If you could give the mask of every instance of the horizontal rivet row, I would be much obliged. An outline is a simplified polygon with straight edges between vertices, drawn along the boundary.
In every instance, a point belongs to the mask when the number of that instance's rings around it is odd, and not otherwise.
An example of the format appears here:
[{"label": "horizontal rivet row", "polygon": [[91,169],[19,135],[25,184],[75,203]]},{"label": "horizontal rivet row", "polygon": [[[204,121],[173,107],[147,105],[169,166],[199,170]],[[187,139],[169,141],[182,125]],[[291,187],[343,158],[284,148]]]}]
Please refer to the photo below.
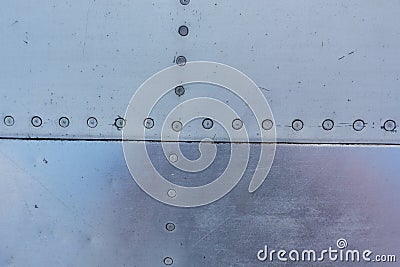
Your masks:
[{"label": "horizontal rivet row", "polygon": [[[391,119],[385,121],[381,128],[382,129],[389,132],[393,132],[397,129],[397,125],[395,121]],[[363,119],[357,119],[352,124],[353,130],[358,132],[363,131],[367,124]],[[291,124],[291,128],[295,131],[302,131],[305,125],[303,121],[299,119],[294,119]],[[322,123],[320,127],[327,131],[331,131],[335,126],[333,119],[325,119]],[[43,126],[43,119],[39,116],[33,116],[31,119],[31,125],[36,128]],[[14,126],[16,122],[13,116],[8,115],[4,117],[3,122],[5,126],[10,127]],[[236,130],[240,130],[244,124],[242,120],[238,118],[232,119],[232,128]],[[124,118],[119,117],[115,119],[114,124],[115,128],[121,129],[125,127],[126,122]],[[211,129],[214,125],[214,121],[210,118],[205,118],[202,122],[202,127],[205,129]],[[262,129],[267,130],[267,131],[272,129],[274,124],[271,119],[265,119],[261,125]],[[63,117],[59,118],[58,123],[60,127],[65,128],[69,127],[70,123],[69,117]],[[90,128],[96,128],[98,125],[98,120],[94,117],[89,117],[86,122],[87,126]],[[155,125],[153,118],[146,118],[143,122],[144,127],[147,129],[152,129]],[[178,132],[182,130],[183,126],[180,121],[174,121],[171,126],[174,131]]]}]

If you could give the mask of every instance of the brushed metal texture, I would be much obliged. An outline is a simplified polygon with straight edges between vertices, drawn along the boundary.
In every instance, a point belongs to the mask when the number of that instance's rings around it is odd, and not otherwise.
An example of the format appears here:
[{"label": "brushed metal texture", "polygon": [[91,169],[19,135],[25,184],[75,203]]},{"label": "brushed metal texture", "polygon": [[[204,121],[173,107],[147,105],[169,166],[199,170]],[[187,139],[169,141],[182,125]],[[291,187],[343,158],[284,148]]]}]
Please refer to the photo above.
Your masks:
[{"label": "brushed metal texture", "polygon": [[[399,198],[399,166],[400,148],[396,146],[354,146],[278,145],[275,162],[264,184],[253,194],[248,193],[247,187],[257,153],[257,145],[253,144],[249,166],[242,181],[224,198],[207,206],[185,209],[165,205],[151,198],[138,187],[132,179],[124,161],[121,144],[117,142],[16,141],[2,140],[0,144],[0,266],[164,266],[164,258],[171,257],[174,266],[263,266],[267,263],[258,262],[256,254],[266,244],[275,249],[324,249],[330,246],[334,247],[338,238],[345,238],[353,249],[370,249],[377,253],[390,253],[399,255],[399,226],[400,221]],[[150,156],[161,172],[170,175],[165,177],[181,184],[196,185],[209,182],[225,167],[226,157],[222,157],[205,171],[185,177],[172,167],[159,151],[160,143],[148,143]],[[188,157],[198,157],[197,143],[181,143],[182,149]],[[229,151],[230,144],[217,144],[219,155],[226,155]],[[323,262],[324,266],[336,266],[340,263]],[[267,266],[282,266],[277,262],[271,262]],[[307,266],[304,262],[295,265]]]}]

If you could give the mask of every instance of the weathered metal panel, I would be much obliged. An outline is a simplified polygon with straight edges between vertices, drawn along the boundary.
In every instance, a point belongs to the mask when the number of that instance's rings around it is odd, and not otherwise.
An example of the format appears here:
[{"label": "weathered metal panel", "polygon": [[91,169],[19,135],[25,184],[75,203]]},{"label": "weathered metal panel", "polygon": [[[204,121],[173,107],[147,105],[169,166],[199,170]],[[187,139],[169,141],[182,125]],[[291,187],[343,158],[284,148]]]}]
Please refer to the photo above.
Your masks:
[{"label": "weathered metal panel", "polygon": [[[114,125],[116,118],[124,115],[130,98],[140,85],[153,74],[173,64],[177,56],[185,56],[187,61],[206,60],[219,62],[230,65],[245,73],[261,87],[269,102],[276,121],[278,142],[373,143],[399,143],[398,133],[381,128],[387,120],[400,121],[396,109],[399,98],[399,72],[400,20],[397,15],[400,5],[398,1],[322,1],[214,1],[210,2],[192,1],[187,5],[182,5],[177,1],[63,1],[23,1],[4,1],[0,13],[1,57],[0,78],[2,97],[1,119],[10,114],[16,120],[12,127],[0,126],[0,136],[17,137],[121,139],[121,134]],[[237,109],[250,129],[254,123],[246,112],[245,105],[232,95],[211,86],[188,86],[184,96],[179,97],[172,91],[161,100],[153,114],[159,121],[171,108],[187,99],[201,95],[222,99]],[[182,138],[197,140],[208,135],[200,131],[201,122],[194,121]],[[324,131],[320,125],[326,119],[332,119],[335,125],[332,131]],[[294,119],[301,119],[305,125],[301,131],[294,131],[291,126]],[[31,127],[32,116],[40,116],[44,122],[40,128]],[[355,131],[352,126],[358,118],[367,123],[362,131]],[[224,132],[213,129],[212,137],[216,140],[225,140]],[[98,124],[96,128],[87,127],[88,117],[96,117]],[[65,116],[71,121],[67,128],[60,127],[59,119]],[[189,32],[187,36],[181,36],[178,32],[180,25],[187,25]],[[158,139],[158,128],[149,134],[148,139]]]},{"label": "weathered metal panel", "polygon": [[[280,261],[260,262],[256,254],[267,245],[271,249],[316,249],[337,248],[337,239],[347,239],[349,249],[371,250],[376,254],[399,255],[399,174],[400,140],[397,129],[400,119],[397,107],[400,97],[400,54],[399,1],[323,1],[319,0],[247,1],[171,1],[97,1],[3,0],[0,14],[0,140],[0,177],[0,266],[182,266],[281,266]],[[138,178],[151,176],[150,170],[133,178],[126,165],[121,137],[131,141],[127,144],[143,145],[143,139],[155,141],[146,143],[147,154],[135,155],[143,171],[147,157],[163,178],[179,186],[197,187],[211,182],[224,173],[233,151],[239,151],[250,142],[250,159],[243,177],[235,188],[219,200],[197,208],[179,208],[161,203],[145,193],[136,182]],[[248,88],[241,88],[245,93],[237,95],[216,85],[199,83],[185,85],[183,89],[158,96],[156,87],[145,90],[143,103],[155,105],[147,120],[140,105],[135,105],[130,117],[125,117],[129,101],[147,79],[170,66],[176,69],[172,81],[185,81],[194,74],[187,71],[194,61],[213,61],[231,66],[247,75],[267,99],[275,127],[270,130],[250,112],[266,105],[251,105],[244,96]],[[170,123],[188,117],[187,109],[175,109],[191,99],[216,98],[194,106],[190,112],[219,112],[214,103],[221,103],[238,114],[236,123],[224,112],[218,113],[229,119],[221,125],[206,123],[199,117],[185,125]],[[262,145],[271,145],[270,156],[275,154],[275,141],[282,144],[277,145],[276,156],[267,178],[255,192],[249,193],[255,172],[264,169],[268,173],[269,163],[258,164]],[[198,172],[185,172],[175,167],[200,157],[203,150],[206,159],[214,153],[216,157],[208,167]],[[248,139],[229,139],[227,132],[239,133],[243,126],[249,131]],[[217,142],[202,143],[204,150],[199,149],[199,141],[206,138]],[[325,260],[322,266],[337,266],[341,263]],[[160,142],[163,129],[166,133],[162,141],[196,141],[192,142]],[[233,166],[232,173],[241,174],[240,166]],[[309,262],[297,262],[295,266],[307,266]],[[176,111],[171,118],[167,117],[172,110]]]}]

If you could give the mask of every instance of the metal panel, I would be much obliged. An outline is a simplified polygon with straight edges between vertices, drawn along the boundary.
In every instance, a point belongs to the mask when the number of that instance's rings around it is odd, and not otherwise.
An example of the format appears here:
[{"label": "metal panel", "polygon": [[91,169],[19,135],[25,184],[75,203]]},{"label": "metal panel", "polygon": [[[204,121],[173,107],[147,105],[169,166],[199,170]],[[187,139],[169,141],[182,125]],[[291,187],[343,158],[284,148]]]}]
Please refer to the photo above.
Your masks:
[{"label": "metal panel", "polygon": [[[95,139],[121,139],[120,131],[115,126],[115,119],[124,115],[129,100],[140,84],[153,74],[172,64],[181,54],[189,60],[208,60],[228,64],[244,72],[258,84],[269,100],[277,125],[277,137],[279,142],[370,143],[399,143],[397,131],[386,131],[381,128],[387,120],[400,121],[396,109],[399,98],[399,72],[400,20],[397,14],[400,7],[399,1],[332,1],[328,3],[319,0],[301,1],[288,0],[282,1],[192,1],[187,5],[182,5],[177,1],[72,1],[56,3],[52,1],[8,1],[3,1],[0,13],[1,57],[0,78],[2,97],[2,118],[10,114],[16,120],[12,127],[0,126],[0,135],[4,137]],[[152,115],[162,123],[164,115],[173,107],[186,99],[201,95],[223,99],[237,109],[250,129],[255,122],[247,115],[244,104],[227,92],[208,86],[188,86],[184,97],[177,97],[173,91],[162,99]],[[201,123],[195,121],[182,137],[191,140],[198,140],[209,135],[200,131]],[[320,125],[327,118],[334,120],[335,126],[332,131],[324,131]],[[367,126],[361,131],[354,131],[352,125],[356,119],[363,119]],[[305,123],[302,131],[294,131],[291,126],[294,119],[300,119]],[[42,127],[32,127],[31,118],[37,115],[43,119]],[[227,140],[223,133],[215,129],[211,136],[216,140]],[[97,117],[98,126],[94,128],[87,127],[87,118]],[[59,126],[59,119],[64,116],[71,120],[66,129]],[[178,28],[185,24],[189,30],[187,37],[179,35]],[[148,138],[157,140],[159,131],[155,128]],[[257,131],[251,131],[256,139]]]},{"label": "metal panel", "polygon": [[[0,171],[1,175],[0,198],[0,266],[164,266],[164,257],[171,257],[174,266],[264,266],[268,263],[257,261],[257,252],[267,244],[274,249],[324,249],[330,246],[334,247],[337,239],[346,238],[351,249],[370,249],[377,253],[399,254],[399,227],[400,219],[399,196],[400,184],[398,180],[400,147],[345,146],[279,145],[275,162],[265,183],[252,195],[247,190],[250,175],[254,170],[255,145],[253,145],[249,167],[243,179],[233,191],[222,199],[207,206],[186,209],[165,205],[151,198],[137,187],[126,167],[120,142],[4,141],[0,141]],[[189,185],[206,183],[223,168],[226,157],[222,157],[210,170],[184,179],[158,152],[160,143],[150,143],[151,157],[160,169],[176,182]],[[188,157],[196,157],[197,144],[181,143]],[[218,144],[218,150],[224,155],[229,149],[230,144]],[[325,261],[322,266],[337,266],[342,263]],[[175,227],[173,231],[166,230],[166,223],[173,223]],[[279,262],[271,262],[267,266],[280,266]],[[295,266],[304,266],[309,264],[300,262]],[[397,266],[387,263],[383,266]],[[365,262],[355,265],[364,266]]]},{"label": "metal panel", "polygon": [[[243,266],[281,266],[279,262],[260,262],[256,253],[266,245],[271,249],[325,249],[336,246],[337,239],[346,238],[350,249],[371,249],[374,253],[400,255],[399,165],[400,149],[396,124],[400,121],[396,106],[400,98],[399,84],[400,38],[399,1],[352,0],[348,1],[294,0],[272,1],[166,1],[61,1],[3,0],[0,12],[0,93],[0,241],[0,266]],[[149,156],[153,165],[168,181],[181,186],[201,186],[220,176],[228,165],[229,155],[250,143],[250,159],[243,177],[235,188],[218,201],[197,208],[177,208],[156,201],[140,189],[126,166],[121,141],[122,137],[131,144],[146,145],[149,154],[137,155],[139,160]],[[173,79],[184,82],[189,76],[187,70],[193,61],[213,61],[232,66],[252,79],[269,102],[276,130],[264,131],[252,111],[265,105],[252,105],[244,98],[216,85],[200,83],[184,84],[184,91],[175,91],[173,86],[165,96],[155,94],[157,88],[151,88],[143,94],[158,99],[147,123],[139,104],[135,105],[130,117],[124,117],[131,98],[148,78],[171,65],[177,70]],[[168,113],[187,100],[216,98],[238,114],[249,134],[249,139],[229,139],[228,132],[236,127],[232,120],[205,130],[201,117],[179,126],[179,139],[170,122],[189,116],[180,109],[169,119]],[[161,131],[165,121],[170,132],[162,141],[180,141],[176,147],[190,160],[200,157],[199,141],[208,138],[216,142],[216,152],[206,145],[205,154],[217,156],[209,167],[199,172],[187,173],[177,169],[162,152]],[[258,171],[261,146],[271,141],[284,144],[277,145],[276,157],[267,178],[256,192],[248,193],[253,174]],[[219,110],[209,103],[191,107],[194,112]],[[324,261],[322,266],[338,266],[338,262]],[[295,266],[306,266],[308,262],[297,262]],[[231,172],[242,173],[238,165]],[[273,138],[264,140],[266,132]]]}]

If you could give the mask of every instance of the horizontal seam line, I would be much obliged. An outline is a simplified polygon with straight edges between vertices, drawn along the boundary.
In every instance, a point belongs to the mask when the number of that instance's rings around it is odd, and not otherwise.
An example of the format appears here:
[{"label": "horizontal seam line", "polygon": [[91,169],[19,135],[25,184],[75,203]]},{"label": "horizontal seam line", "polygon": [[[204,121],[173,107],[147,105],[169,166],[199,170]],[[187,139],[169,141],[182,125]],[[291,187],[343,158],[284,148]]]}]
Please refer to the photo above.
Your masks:
[{"label": "horizontal seam line", "polygon": [[[137,139],[126,139],[104,138],[60,138],[22,137],[0,137],[0,140],[12,140],[35,141],[56,141],[79,142],[138,142],[168,143],[198,143],[203,142],[200,140],[183,140],[179,141],[169,140],[155,140],[151,139],[147,140]],[[367,142],[338,142],[334,143],[324,142],[272,142],[248,141],[249,142],[230,141],[210,141],[202,141],[205,143],[224,144],[266,144],[289,145],[312,145],[319,146],[317,145],[338,146],[396,146],[400,146],[400,142],[398,143],[389,143]]]}]

